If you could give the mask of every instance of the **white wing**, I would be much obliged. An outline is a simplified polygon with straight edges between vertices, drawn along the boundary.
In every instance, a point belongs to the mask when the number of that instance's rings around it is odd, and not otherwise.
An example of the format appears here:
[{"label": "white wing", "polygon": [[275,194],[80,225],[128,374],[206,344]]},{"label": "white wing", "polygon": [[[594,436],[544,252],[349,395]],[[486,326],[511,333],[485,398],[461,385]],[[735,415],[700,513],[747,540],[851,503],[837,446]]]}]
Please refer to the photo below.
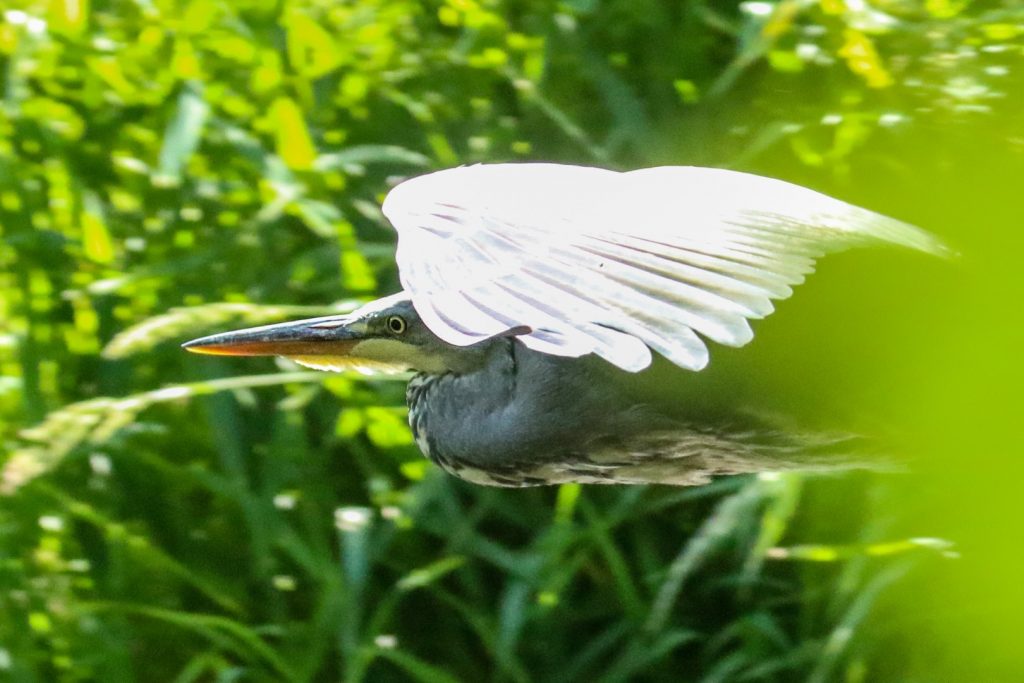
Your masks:
[{"label": "white wing", "polygon": [[943,254],[942,243],[920,229],[786,182],[732,171],[692,167],[661,167],[621,173],[601,169],[550,164],[497,164],[455,168],[412,179],[392,189],[382,208],[399,233],[398,262],[402,283],[428,328],[450,344],[467,345],[520,328],[530,329],[519,337],[530,348],[555,355],[578,356],[593,352],[625,370],[638,371],[650,364],[652,348],[682,367],[698,371],[708,363],[708,352],[701,336],[724,345],[742,346],[753,338],[748,319],[762,318],[773,312],[772,299],[786,299],[823,254],[875,240]]}]

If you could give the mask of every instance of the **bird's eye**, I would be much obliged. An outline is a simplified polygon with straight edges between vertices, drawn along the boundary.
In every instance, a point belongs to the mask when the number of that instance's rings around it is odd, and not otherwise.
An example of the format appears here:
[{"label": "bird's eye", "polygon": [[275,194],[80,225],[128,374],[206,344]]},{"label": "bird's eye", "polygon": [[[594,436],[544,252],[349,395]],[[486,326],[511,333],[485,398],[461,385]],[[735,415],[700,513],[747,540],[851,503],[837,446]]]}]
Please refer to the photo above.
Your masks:
[{"label": "bird's eye", "polygon": [[403,334],[406,330],[407,326],[406,321],[401,316],[389,316],[386,321],[386,324],[389,331],[394,334],[399,335]]}]

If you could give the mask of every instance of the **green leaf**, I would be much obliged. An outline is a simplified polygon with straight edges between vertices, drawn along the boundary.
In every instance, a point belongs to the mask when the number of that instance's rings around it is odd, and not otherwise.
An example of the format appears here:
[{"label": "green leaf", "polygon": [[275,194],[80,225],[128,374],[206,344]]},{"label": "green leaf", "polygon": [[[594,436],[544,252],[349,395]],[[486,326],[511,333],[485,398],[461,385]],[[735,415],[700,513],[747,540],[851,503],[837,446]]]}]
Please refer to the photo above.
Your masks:
[{"label": "green leaf", "polygon": [[180,183],[183,169],[185,164],[198,147],[209,112],[209,107],[203,96],[203,87],[201,83],[193,81],[185,85],[179,95],[176,110],[165,131],[163,144],[160,153],[157,172],[153,179],[154,183],[161,186],[172,186]]},{"label": "green leaf", "polygon": [[767,55],[769,64],[774,70],[785,73],[797,73],[803,70],[805,66],[803,61],[795,52],[787,50],[770,50]]},{"label": "green leaf", "polygon": [[400,411],[390,408],[373,406],[366,409],[365,414],[367,422],[366,432],[368,437],[373,444],[380,448],[392,448],[398,446],[411,445],[414,441],[409,426],[404,417],[400,412],[405,413],[404,409]]},{"label": "green leaf", "polygon": [[84,32],[89,26],[90,0],[50,0],[47,16],[49,29],[57,33],[68,35],[78,35]]},{"label": "green leaf", "polygon": [[270,117],[274,126],[276,153],[291,170],[304,171],[312,170],[318,154],[301,110],[290,97],[278,97],[271,106]]},{"label": "green leaf", "polygon": [[94,193],[88,192],[83,195],[84,206],[81,215],[83,246],[85,256],[93,261],[104,264],[108,264],[113,260],[115,255],[113,241],[103,216],[104,208],[102,204]]},{"label": "green leaf", "polygon": [[567,483],[559,486],[556,502],[555,511],[555,520],[559,523],[566,523],[571,522],[581,491],[581,485],[577,483]]},{"label": "green leaf", "polygon": [[307,79],[314,79],[325,75],[337,67],[341,60],[341,53],[332,35],[306,14],[296,11],[290,13],[287,19],[287,45],[289,62],[296,71]]},{"label": "green leaf", "polygon": [[462,567],[466,562],[466,558],[459,556],[452,556],[444,558],[419,569],[414,570],[398,581],[397,586],[401,591],[410,591],[430,585],[446,575]]},{"label": "green leaf", "polygon": [[316,162],[315,166],[318,171],[341,170],[348,172],[362,172],[364,164],[373,163],[388,163],[401,164],[420,167],[428,167],[431,163],[429,157],[410,149],[394,145],[355,145],[336,152],[322,155]]}]

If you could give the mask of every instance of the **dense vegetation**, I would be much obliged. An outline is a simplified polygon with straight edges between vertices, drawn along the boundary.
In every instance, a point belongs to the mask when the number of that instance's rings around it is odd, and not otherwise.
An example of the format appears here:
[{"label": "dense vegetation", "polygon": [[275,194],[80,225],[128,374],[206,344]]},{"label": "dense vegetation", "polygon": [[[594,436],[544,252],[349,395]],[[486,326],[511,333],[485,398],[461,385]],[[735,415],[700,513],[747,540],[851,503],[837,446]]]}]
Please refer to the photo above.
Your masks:
[{"label": "dense vegetation", "polygon": [[[1024,9],[1014,0],[773,0],[764,2],[636,0],[12,0],[0,17],[0,672],[14,681],[404,680],[427,681],[1019,681],[1021,589],[1019,455],[1021,180],[1024,176]],[[341,309],[396,287],[390,232],[378,203],[395,178],[462,163],[518,159],[558,160],[626,168],[666,163],[726,166],[787,178],[932,228],[963,251],[963,262],[908,276],[902,260],[844,261],[806,286],[809,306],[774,343],[824,338],[803,356],[808,367],[848,367],[841,393],[850,408],[885,402],[917,461],[914,474],[781,475],[730,479],[693,489],[562,487],[556,490],[492,491],[459,482],[432,468],[410,444],[399,381],[305,372],[283,362],[189,358],[176,347],[187,338],[240,325]],[[922,328],[932,332],[924,342],[887,354],[888,344]],[[884,301],[898,301],[898,315],[878,314]]]}]

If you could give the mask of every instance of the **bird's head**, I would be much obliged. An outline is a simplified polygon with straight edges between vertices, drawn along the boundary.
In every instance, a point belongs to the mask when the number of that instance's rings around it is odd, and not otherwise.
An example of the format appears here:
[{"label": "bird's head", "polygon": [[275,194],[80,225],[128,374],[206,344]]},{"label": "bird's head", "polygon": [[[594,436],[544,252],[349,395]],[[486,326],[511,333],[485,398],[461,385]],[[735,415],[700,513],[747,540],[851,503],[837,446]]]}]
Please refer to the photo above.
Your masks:
[{"label": "bird's head", "polygon": [[202,354],[241,356],[283,356],[309,367],[332,371],[355,370],[367,373],[414,371],[436,374],[467,372],[482,363],[488,343],[461,348],[445,342],[431,332],[421,319],[407,294],[399,293],[367,304],[350,314],[315,318],[226,332],[197,339],[184,344],[183,349]]}]

